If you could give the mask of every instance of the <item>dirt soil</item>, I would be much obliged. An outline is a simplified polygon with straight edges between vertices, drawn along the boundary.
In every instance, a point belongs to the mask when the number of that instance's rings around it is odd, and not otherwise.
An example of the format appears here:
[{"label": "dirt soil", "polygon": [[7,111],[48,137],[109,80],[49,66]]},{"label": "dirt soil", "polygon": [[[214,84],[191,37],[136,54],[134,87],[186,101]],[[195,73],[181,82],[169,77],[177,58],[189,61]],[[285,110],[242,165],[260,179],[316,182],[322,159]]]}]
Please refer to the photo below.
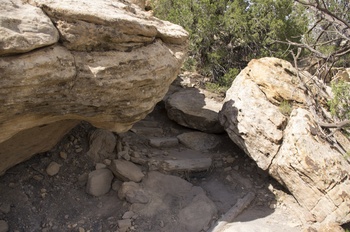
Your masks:
[{"label": "dirt soil", "polygon": [[[130,203],[124,200],[120,200],[116,191],[123,183],[115,178],[112,189],[105,195],[97,197],[87,194],[84,178],[90,172],[95,169],[94,164],[86,154],[89,149],[89,135],[96,129],[87,123],[83,122],[69,133],[56,147],[46,153],[40,154],[8,170],[5,175],[0,177],[0,219],[8,223],[9,231],[77,231],[81,232],[118,231],[118,222],[125,212],[129,211]],[[241,199],[249,193],[255,193],[254,201],[233,221],[226,222],[225,231],[300,231],[305,221],[293,205],[295,201],[281,186],[264,172],[230,140],[226,134],[220,134],[220,144],[206,153],[213,159],[212,167],[208,170],[200,172],[181,172],[169,173],[185,179],[194,185],[202,187],[208,196],[216,205],[218,213],[205,230],[210,231],[220,218],[224,214]],[[122,140],[128,143],[131,149],[147,158],[160,154],[168,154],[176,150],[180,153],[188,148],[181,144],[176,147],[168,148],[159,148],[151,147],[148,142],[149,137],[175,137],[180,134],[192,130],[178,125],[167,118],[163,104],[159,102],[154,111],[142,122],[153,122],[159,130],[149,130],[143,134],[130,131],[119,135]],[[163,222],[156,219],[142,216],[133,219],[132,224],[128,231],[162,231]],[[56,176],[49,176],[46,171],[47,166],[53,161],[61,165],[59,172]],[[149,172],[149,167],[145,165],[141,167],[144,173]]]}]

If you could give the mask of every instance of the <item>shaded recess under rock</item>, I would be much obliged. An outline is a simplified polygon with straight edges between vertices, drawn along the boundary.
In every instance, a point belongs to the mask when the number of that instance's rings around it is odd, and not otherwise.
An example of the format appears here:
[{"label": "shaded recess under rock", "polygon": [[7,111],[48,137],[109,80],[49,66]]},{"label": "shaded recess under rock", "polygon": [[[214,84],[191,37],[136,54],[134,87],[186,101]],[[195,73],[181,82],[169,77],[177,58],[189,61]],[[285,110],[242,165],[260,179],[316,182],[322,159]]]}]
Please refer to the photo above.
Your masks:
[{"label": "shaded recess under rock", "polygon": [[[260,171],[251,159],[247,158],[225,134],[216,135],[219,144],[203,152],[193,150],[180,143],[174,147],[154,147],[149,144],[150,138],[175,138],[183,134],[196,132],[178,125],[167,118],[163,105],[159,103],[152,113],[134,127],[142,130],[132,130],[116,135],[117,145],[111,154],[115,160],[126,161],[122,156],[118,157],[118,153],[127,153],[130,157],[130,162],[134,162],[145,175],[139,183],[121,180],[117,174],[110,183],[108,169],[115,161],[107,159],[101,160],[97,164],[87,154],[94,143],[90,138],[97,129],[86,123],[81,124],[75,128],[52,150],[37,156],[12,168],[0,180],[0,206],[6,201],[10,206],[10,210],[0,213],[0,220],[4,220],[8,223],[10,230],[41,231],[67,231],[159,231],[190,232],[208,230],[219,218],[233,207],[249,193],[254,192],[255,197],[247,211],[248,215],[263,217],[273,213],[278,207],[283,216],[289,215],[289,224],[285,221],[275,222],[286,231],[299,231],[302,225],[301,219],[281,202],[275,200],[275,194],[287,197],[288,195],[280,191],[277,183],[269,179],[266,173]],[[163,165],[155,165],[155,160],[169,160],[186,162],[197,158],[210,159],[210,167],[178,170],[165,170]],[[52,161],[61,165],[57,174],[51,177],[45,170]],[[97,172],[107,173],[105,181],[96,181],[88,179],[102,177]],[[107,187],[109,191],[102,195],[98,194]],[[198,139],[205,137],[203,133]]]}]

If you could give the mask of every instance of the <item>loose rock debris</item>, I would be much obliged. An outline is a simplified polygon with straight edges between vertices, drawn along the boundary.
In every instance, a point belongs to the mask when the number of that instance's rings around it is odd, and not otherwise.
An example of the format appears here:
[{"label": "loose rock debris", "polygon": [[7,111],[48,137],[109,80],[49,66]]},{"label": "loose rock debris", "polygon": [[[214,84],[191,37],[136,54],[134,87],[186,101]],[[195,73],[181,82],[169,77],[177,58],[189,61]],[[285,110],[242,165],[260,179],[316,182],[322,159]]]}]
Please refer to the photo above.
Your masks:
[{"label": "loose rock debris", "polygon": [[[97,131],[103,135],[108,134],[85,123],[80,124],[51,151],[38,155],[29,160],[14,167],[0,178],[0,231],[53,231],[140,231],[189,232],[210,231],[230,209],[239,203],[244,196],[255,194],[250,205],[241,211],[248,212],[256,207],[271,214],[270,204],[275,203],[278,208],[280,202],[276,203],[275,196],[267,187],[270,183],[279,186],[265,174],[260,172],[253,162],[238,149],[225,134],[215,135],[216,146],[193,149],[183,142],[171,145],[161,142],[156,146],[150,144],[151,139],[159,138],[152,141],[177,141],[179,135],[195,131],[180,126],[168,120],[163,111],[163,107],[159,104],[154,112],[128,132],[118,135],[111,133],[116,140],[114,150],[105,151],[97,146],[105,140],[95,136]],[[199,138],[204,138],[206,133],[201,132]],[[208,134],[208,139],[213,142],[212,135]],[[301,224],[296,224],[296,228],[300,229]]]}]

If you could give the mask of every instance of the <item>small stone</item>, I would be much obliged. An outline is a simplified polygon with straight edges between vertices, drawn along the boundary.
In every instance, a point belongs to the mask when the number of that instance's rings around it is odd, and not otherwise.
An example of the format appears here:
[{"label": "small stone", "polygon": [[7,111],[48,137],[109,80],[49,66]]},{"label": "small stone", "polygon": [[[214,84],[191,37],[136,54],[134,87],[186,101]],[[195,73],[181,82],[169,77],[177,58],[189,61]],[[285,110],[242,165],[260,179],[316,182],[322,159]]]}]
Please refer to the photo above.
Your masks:
[{"label": "small stone", "polygon": [[67,159],[67,153],[65,152],[60,152],[60,157],[65,160]]},{"label": "small stone", "polygon": [[105,159],[103,162],[104,164],[108,166],[111,165],[111,160],[109,159]]},{"label": "small stone", "polygon": [[231,176],[229,175],[227,175],[225,179],[230,182],[234,181],[233,180]]},{"label": "small stone", "polygon": [[85,229],[81,227],[79,227],[79,232],[85,232]]},{"label": "small stone", "polygon": [[7,203],[4,203],[0,205],[0,212],[5,213],[5,214],[9,213],[11,209],[11,205]]},{"label": "small stone", "polygon": [[35,175],[34,174],[33,179],[37,181],[42,181],[43,180],[43,176],[39,175]]},{"label": "small stone", "polygon": [[117,223],[119,228],[122,229],[127,229],[131,227],[132,226],[131,219],[125,219],[121,220],[117,220],[119,221]]},{"label": "small stone", "polygon": [[88,177],[88,173],[84,173],[80,175],[79,174],[78,180],[79,186],[83,186],[87,183]]},{"label": "small stone", "polygon": [[88,193],[94,196],[101,196],[105,194],[110,190],[113,177],[113,175],[111,171],[107,169],[98,169],[89,173],[88,178],[86,190],[87,192]]},{"label": "small stone", "polygon": [[107,167],[107,165],[102,163],[97,163],[95,166],[95,168],[96,170],[101,169],[103,169]]},{"label": "small stone", "polygon": [[226,157],[226,162],[230,164],[234,163],[235,159],[235,158],[228,156],[230,157]]},{"label": "small stone", "polygon": [[118,153],[117,155],[120,160],[122,158],[128,161],[130,160],[130,156],[127,150],[122,151],[118,152]]},{"label": "small stone", "polygon": [[233,170],[232,169],[232,167],[228,167],[224,168],[224,170],[225,172]]},{"label": "small stone", "polygon": [[7,232],[9,229],[8,223],[6,221],[2,220],[0,220],[0,232]]},{"label": "small stone", "polygon": [[112,189],[117,192],[120,187],[120,182],[118,181],[114,181],[112,185]]},{"label": "small stone", "polygon": [[82,148],[78,148],[74,150],[76,151],[74,152],[79,153],[83,151],[83,149]]},{"label": "small stone", "polygon": [[144,176],[144,174],[142,172],[140,167],[131,162],[124,160],[113,160],[111,165],[110,168],[116,177],[122,180],[123,181],[129,181],[140,182]]},{"label": "small stone", "polygon": [[135,215],[136,214],[132,211],[128,211],[124,213],[122,217],[124,219],[130,219],[134,217]]},{"label": "small stone", "polygon": [[160,222],[160,227],[164,228],[162,227],[166,226],[164,225],[164,221],[162,219]]},{"label": "small stone", "polygon": [[61,165],[55,162],[51,162],[46,169],[47,174],[50,176],[54,176],[54,175],[58,174],[59,170],[61,166]]},{"label": "small stone", "polygon": [[10,183],[9,184],[10,189],[11,188],[15,188],[16,186],[16,184],[12,182]]},{"label": "small stone", "polygon": [[132,157],[136,158],[140,158],[141,157],[139,153],[135,151],[134,150],[131,154]]}]

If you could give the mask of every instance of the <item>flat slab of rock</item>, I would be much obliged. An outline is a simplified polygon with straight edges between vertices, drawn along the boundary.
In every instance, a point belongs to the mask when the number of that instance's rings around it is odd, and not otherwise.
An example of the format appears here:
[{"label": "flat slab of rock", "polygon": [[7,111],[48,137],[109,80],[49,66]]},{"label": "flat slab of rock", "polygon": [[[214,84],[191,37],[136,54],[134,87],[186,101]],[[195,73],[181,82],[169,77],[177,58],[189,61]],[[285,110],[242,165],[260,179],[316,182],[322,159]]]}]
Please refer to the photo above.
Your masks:
[{"label": "flat slab of rock", "polygon": [[113,160],[109,168],[111,169],[115,176],[123,181],[127,181],[140,182],[144,176],[144,174],[142,172],[140,167],[131,162],[124,160]]},{"label": "flat slab of rock", "polygon": [[212,160],[209,154],[204,154],[198,151],[189,149],[184,149],[180,151],[176,149],[169,149],[166,156],[157,156],[152,158],[147,162],[150,169],[155,170],[159,170],[167,172],[174,172],[183,171],[192,172],[209,170],[212,164]]},{"label": "flat slab of rock", "polygon": [[35,49],[53,44],[57,42],[59,38],[59,34],[49,17],[47,17],[41,9],[27,4],[22,4],[22,1],[18,0],[2,0],[0,3],[0,16],[1,14],[0,23],[0,56],[4,55],[27,52]]},{"label": "flat slab of rock", "polygon": [[[217,211],[215,204],[208,198],[202,188],[195,186],[181,178],[174,176],[162,174],[158,172],[149,172],[142,182],[143,189],[150,194],[150,201],[146,204],[132,204],[131,210],[141,216],[147,216],[153,225],[154,231],[175,231],[174,228],[178,231],[189,232],[200,231],[208,226],[214,216],[216,215]],[[172,218],[179,218],[175,222]],[[173,202],[179,202],[174,206]],[[177,209],[173,210],[175,206]]]},{"label": "flat slab of rock", "polygon": [[177,137],[180,142],[189,148],[199,151],[207,151],[207,150],[215,148],[220,142],[221,141],[217,135],[200,132],[189,132],[178,135]]},{"label": "flat slab of rock", "polygon": [[145,192],[142,188],[139,183],[131,182],[124,182],[121,187],[118,191],[118,197],[121,199],[126,199],[129,203],[133,204],[134,203],[146,204],[149,202],[149,198]]},{"label": "flat slab of rock", "polygon": [[224,130],[222,126],[220,125],[218,117],[218,113],[222,107],[222,103],[216,101],[216,100],[206,97],[206,92],[195,88],[187,88],[174,93],[170,96],[169,96],[165,102],[167,113],[169,118],[181,125],[187,127],[205,132],[212,133],[222,133]]},{"label": "flat slab of rock", "polygon": [[176,137],[172,138],[171,137],[169,138],[153,138],[149,139],[149,143],[151,146],[159,148],[164,147],[173,147],[177,145],[178,145],[179,142],[177,138]]}]

